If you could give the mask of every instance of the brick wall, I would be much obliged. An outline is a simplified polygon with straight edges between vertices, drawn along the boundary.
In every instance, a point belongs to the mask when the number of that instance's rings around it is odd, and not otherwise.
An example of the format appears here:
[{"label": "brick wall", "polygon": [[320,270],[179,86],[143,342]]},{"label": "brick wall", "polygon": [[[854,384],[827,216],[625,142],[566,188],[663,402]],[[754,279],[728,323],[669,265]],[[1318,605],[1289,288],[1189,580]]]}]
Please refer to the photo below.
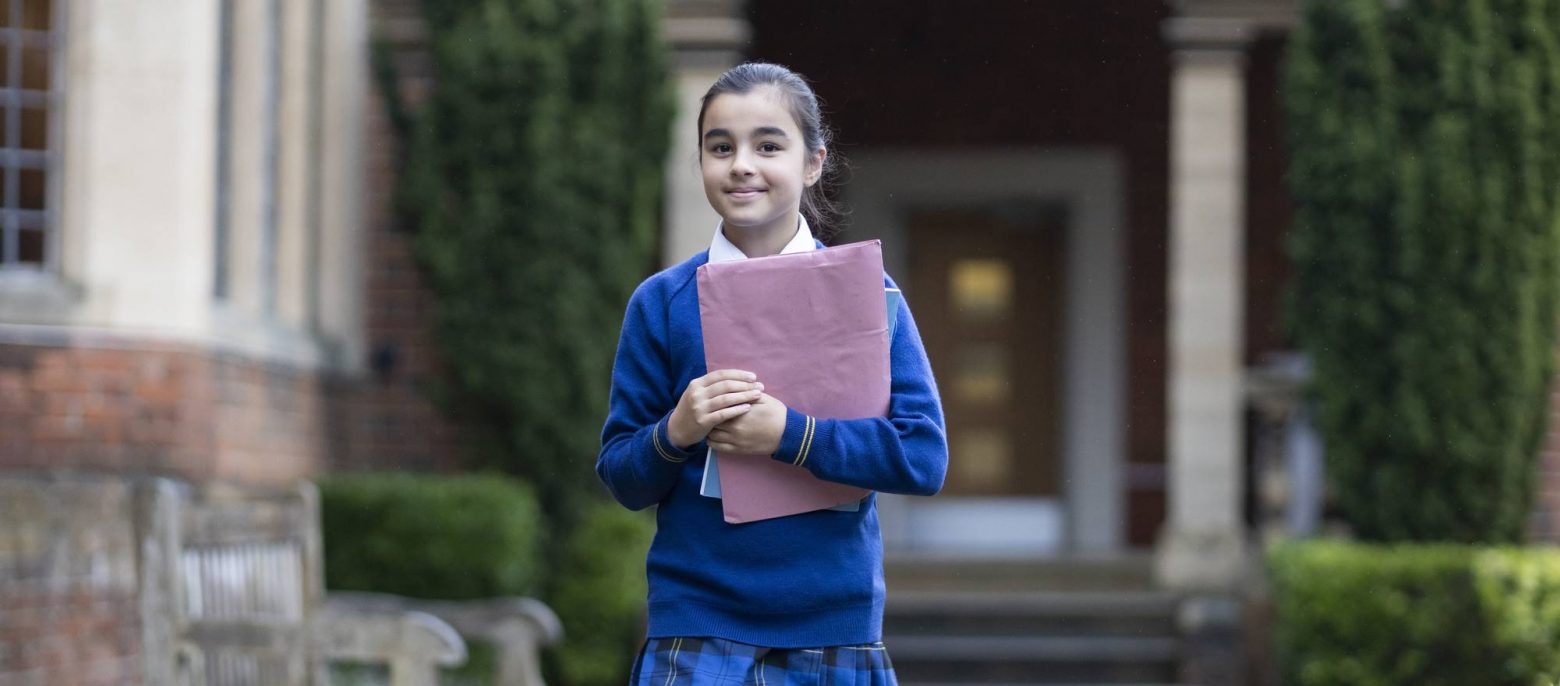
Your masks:
[{"label": "brick wall", "polygon": [[1535,480],[1538,490],[1534,505],[1534,511],[1530,526],[1530,537],[1536,541],[1560,545],[1560,379],[1551,386],[1550,405],[1547,433],[1544,448],[1540,456]]},{"label": "brick wall", "polygon": [[165,474],[195,481],[223,480],[283,484],[313,475],[324,461],[325,387],[316,373],[181,346],[151,344],[136,346],[107,342],[69,347],[0,344],[0,470],[36,469]]},{"label": "brick wall", "polygon": [[98,477],[8,478],[0,478],[0,582],[0,686],[86,686],[141,683],[142,664],[132,503],[128,487],[116,479]]},{"label": "brick wall", "polygon": [[[40,343],[0,343],[0,686],[138,684],[142,679],[142,628],[136,578],[134,517],[126,483],[141,475],[157,474],[198,482],[285,484],[332,469],[452,470],[461,466],[457,432],[429,399],[427,390],[444,373],[431,332],[435,303],[417,272],[408,234],[395,225],[391,210],[399,163],[396,137],[377,88],[366,107],[365,335],[377,363],[365,378],[348,378],[180,344],[104,335],[71,335]],[[416,0],[370,0],[375,33],[389,40],[401,74],[400,95],[415,103],[423,99],[431,83]]]},{"label": "brick wall", "polygon": [[[344,429],[351,437],[344,450],[332,453],[331,469],[377,469],[454,470],[461,464],[457,430],[429,399],[428,390],[445,374],[432,333],[436,303],[421,277],[413,257],[410,234],[396,223],[392,208],[399,167],[400,146],[388,116],[380,88],[376,87],[365,110],[367,143],[366,202],[366,340],[379,366],[356,392]],[[413,105],[423,101],[432,82],[416,0],[375,0],[371,11],[377,35],[389,45],[399,78],[399,97]]]}]

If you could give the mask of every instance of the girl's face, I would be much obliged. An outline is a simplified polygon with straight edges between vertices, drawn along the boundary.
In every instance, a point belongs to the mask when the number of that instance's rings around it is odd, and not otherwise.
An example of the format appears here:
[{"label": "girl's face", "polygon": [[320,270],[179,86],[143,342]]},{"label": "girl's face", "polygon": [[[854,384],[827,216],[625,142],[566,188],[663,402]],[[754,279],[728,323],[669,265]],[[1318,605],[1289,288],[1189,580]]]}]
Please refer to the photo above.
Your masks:
[{"label": "girl's face", "polygon": [[742,94],[721,94],[709,102],[704,112],[700,163],[707,200],[732,231],[754,232],[768,236],[794,233],[802,192],[818,180],[826,152],[822,147],[810,152],[781,92],[772,87],[761,87]]}]

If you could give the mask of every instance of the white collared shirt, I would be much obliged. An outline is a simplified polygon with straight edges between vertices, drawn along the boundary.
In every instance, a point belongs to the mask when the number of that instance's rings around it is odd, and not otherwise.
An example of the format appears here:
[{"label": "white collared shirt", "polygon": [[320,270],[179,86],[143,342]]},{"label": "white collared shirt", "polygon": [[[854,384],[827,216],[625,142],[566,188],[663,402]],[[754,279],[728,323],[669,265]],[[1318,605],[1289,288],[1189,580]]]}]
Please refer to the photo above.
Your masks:
[{"label": "white collared shirt", "polygon": [[[709,251],[708,263],[715,263],[747,259],[748,257],[723,234],[723,221],[717,223],[713,239]],[[804,216],[799,215],[798,231],[779,253],[786,254],[810,251],[817,249],[810,227]]]}]

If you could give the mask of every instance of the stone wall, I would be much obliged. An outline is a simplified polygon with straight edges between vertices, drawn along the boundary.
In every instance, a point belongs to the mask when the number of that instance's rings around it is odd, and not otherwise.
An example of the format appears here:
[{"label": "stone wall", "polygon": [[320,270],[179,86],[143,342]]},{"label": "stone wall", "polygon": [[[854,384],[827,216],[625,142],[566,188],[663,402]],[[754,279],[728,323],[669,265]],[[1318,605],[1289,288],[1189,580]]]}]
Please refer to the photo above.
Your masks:
[{"label": "stone wall", "polygon": [[103,334],[73,334],[71,339],[44,344],[0,343],[0,686],[82,686],[143,683],[143,633],[132,483],[143,475],[160,474],[200,483],[283,485],[314,476],[346,439],[341,433],[325,431],[350,412],[353,383],[328,381],[318,372],[175,344],[132,341]]},{"label": "stone wall", "polygon": [[141,618],[139,607],[132,489],[121,479],[80,475],[26,475],[10,473],[0,477],[0,617],[0,686],[141,684]]}]

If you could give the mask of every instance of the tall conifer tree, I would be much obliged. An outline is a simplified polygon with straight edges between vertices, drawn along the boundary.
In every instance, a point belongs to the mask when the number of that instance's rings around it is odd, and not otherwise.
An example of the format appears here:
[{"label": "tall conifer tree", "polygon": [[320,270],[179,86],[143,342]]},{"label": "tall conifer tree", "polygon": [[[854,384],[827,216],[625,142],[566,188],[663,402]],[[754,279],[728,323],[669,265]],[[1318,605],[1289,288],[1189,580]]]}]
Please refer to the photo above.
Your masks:
[{"label": "tall conifer tree", "polygon": [[1560,304],[1560,0],[1320,0],[1309,2],[1292,41],[1285,88],[1296,224],[1290,249],[1297,269],[1289,313],[1293,331],[1315,362],[1315,391],[1334,495],[1348,520],[1363,538],[1378,540],[1516,541],[1521,537],[1535,490],[1534,465],[1545,432]]},{"label": "tall conifer tree", "polygon": [[437,302],[438,339],[449,370],[435,390],[471,436],[478,461],[533,480],[555,527],[568,532],[584,504],[603,492],[593,472],[619,326],[628,296],[653,265],[672,112],[666,50],[659,37],[661,9],[656,0],[428,0],[423,2],[437,87],[416,111],[399,115],[409,128],[400,204]]}]

